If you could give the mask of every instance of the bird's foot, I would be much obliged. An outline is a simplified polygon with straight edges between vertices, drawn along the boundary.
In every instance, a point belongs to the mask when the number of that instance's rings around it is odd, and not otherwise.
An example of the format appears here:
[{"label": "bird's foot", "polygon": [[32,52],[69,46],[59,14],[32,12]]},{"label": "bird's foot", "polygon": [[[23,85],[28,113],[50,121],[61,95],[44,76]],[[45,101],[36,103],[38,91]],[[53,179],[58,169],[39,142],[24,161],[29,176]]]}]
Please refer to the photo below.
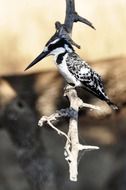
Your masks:
[{"label": "bird's foot", "polygon": [[75,89],[75,85],[70,83],[71,84],[67,84],[64,88],[64,96],[66,96],[67,92],[70,90]]}]

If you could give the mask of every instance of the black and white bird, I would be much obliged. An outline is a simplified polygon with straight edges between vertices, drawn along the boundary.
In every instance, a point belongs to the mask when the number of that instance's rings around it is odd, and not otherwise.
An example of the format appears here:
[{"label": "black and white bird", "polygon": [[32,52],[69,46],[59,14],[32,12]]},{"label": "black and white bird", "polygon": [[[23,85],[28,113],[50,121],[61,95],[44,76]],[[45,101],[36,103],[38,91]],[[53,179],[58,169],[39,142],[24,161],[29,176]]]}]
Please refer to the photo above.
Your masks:
[{"label": "black and white bird", "polygon": [[37,63],[45,57],[53,54],[55,62],[59,71],[63,77],[64,77],[68,84],[69,84],[75,87],[81,87],[85,89],[100,99],[106,102],[112,109],[117,110],[118,110],[118,107],[112,102],[110,100],[106,94],[104,90],[103,83],[101,78],[84,60],[80,58],[78,54],[76,54],[72,46],[66,39],[55,34],[46,44],[44,49],[40,55],[24,70],[28,69]]}]

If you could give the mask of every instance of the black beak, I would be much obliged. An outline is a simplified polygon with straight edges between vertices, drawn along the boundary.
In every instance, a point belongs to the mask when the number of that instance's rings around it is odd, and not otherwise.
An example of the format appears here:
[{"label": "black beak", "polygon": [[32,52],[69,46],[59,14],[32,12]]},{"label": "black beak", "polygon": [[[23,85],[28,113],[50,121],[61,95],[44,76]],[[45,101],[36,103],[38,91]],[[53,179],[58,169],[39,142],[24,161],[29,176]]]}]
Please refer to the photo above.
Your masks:
[{"label": "black beak", "polygon": [[49,54],[49,51],[45,51],[44,53],[44,51],[39,55],[38,55],[32,63],[28,65],[26,69],[24,71],[28,70],[30,68],[40,61]]}]

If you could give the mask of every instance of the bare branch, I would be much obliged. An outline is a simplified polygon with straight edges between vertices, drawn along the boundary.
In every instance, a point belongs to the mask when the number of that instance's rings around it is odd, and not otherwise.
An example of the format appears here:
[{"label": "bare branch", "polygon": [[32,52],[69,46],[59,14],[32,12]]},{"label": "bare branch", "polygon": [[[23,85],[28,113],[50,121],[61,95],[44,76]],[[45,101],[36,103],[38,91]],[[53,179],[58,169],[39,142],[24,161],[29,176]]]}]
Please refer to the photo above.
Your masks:
[{"label": "bare branch", "polygon": [[72,32],[73,25],[74,21],[75,7],[75,5],[74,0],[66,0],[66,15],[64,25],[66,28],[68,33],[71,34]]},{"label": "bare branch", "polygon": [[[87,104],[82,101],[78,96],[75,88],[74,88],[69,85],[68,85],[65,90],[65,91],[64,95],[68,97],[70,104],[70,108],[62,109],[60,110],[48,117],[44,116],[40,119],[38,125],[42,127],[45,122],[59,134],[65,136],[67,139],[64,152],[65,158],[67,161],[69,165],[70,180],[75,181],[77,181],[78,169],[78,159],[79,151],[86,150],[95,150],[100,148],[96,146],[85,145],[87,146],[79,144],[78,129],[78,115],[79,109],[84,107],[101,111],[100,108],[93,105]],[[61,22],[56,22],[55,24],[56,30],[56,34],[54,34],[64,38],[70,42],[73,45],[79,48],[81,47],[73,41],[71,37],[74,22],[81,22],[86,24],[94,29],[95,29],[91,22],[90,22],[86,19],[78,15],[78,14],[75,10],[75,5],[74,0],[66,0],[66,15],[65,19],[64,24],[59,23]],[[68,134],[66,134],[62,131],[56,128],[56,127],[51,123],[61,117],[70,117],[69,124]]]},{"label": "bare branch", "polygon": [[[70,102],[70,108],[63,109],[56,111],[57,112],[53,114],[47,117],[48,116],[43,116],[39,121],[38,125],[41,126],[43,126],[45,122],[60,135],[61,135],[65,136],[67,140],[64,149],[65,149],[64,152],[65,158],[69,165],[70,180],[73,181],[77,181],[78,169],[78,159],[79,151],[86,150],[96,150],[100,148],[96,146],[84,145],[83,145],[79,143],[78,132],[78,113],[79,109],[84,107],[97,110],[96,109],[100,111],[100,108],[89,104],[83,103],[83,102],[77,95],[75,88],[74,88],[69,85],[67,85],[67,86],[65,89],[64,96],[67,96]],[[59,119],[61,117],[68,117],[70,118],[69,125],[68,134],[66,134],[62,131],[56,128],[52,123],[53,121],[57,121],[58,117]]]},{"label": "bare branch", "polygon": [[88,25],[89,26],[94,29],[95,29],[95,28],[91,22],[84,18],[78,15],[78,14],[75,10],[75,4],[74,0],[66,0],[66,15],[65,19],[64,24],[61,24],[58,20],[55,24],[55,26],[59,36],[63,37],[67,40],[73,45],[79,49],[80,49],[80,45],[79,45],[75,42],[73,41],[71,37],[72,33],[72,30],[74,22],[81,22]]},{"label": "bare branch", "polygon": [[61,37],[65,38],[67,41],[79,49],[80,49],[80,45],[79,45],[73,41],[68,32],[67,31],[67,27],[66,29],[65,25],[63,25],[59,22],[57,21],[55,24],[56,30],[59,32],[57,34]]},{"label": "bare branch", "polygon": [[42,117],[41,118],[38,123],[38,124],[41,128],[45,122],[53,129],[60,135],[65,136],[68,142],[70,143],[70,139],[69,139],[68,135],[65,135],[67,134],[62,131],[56,128],[51,122],[52,121],[56,120],[55,119],[55,115],[53,119],[52,116],[48,117],[46,116],[44,116]]},{"label": "bare branch", "polygon": [[78,13],[75,13],[74,16],[74,22],[81,22],[85,24],[86,24],[92,28],[96,30],[92,23],[86,19],[78,15]]},{"label": "bare branch", "polygon": [[78,169],[78,159],[79,151],[84,150],[92,150],[99,149],[99,147],[95,146],[91,146],[87,145],[87,146],[82,145],[79,143],[78,132],[78,114],[79,108],[86,107],[93,109],[96,109],[100,111],[100,108],[89,104],[83,103],[83,101],[79,98],[75,89],[69,85],[68,85],[65,90],[65,91],[64,95],[68,97],[70,103],[70,107],[74,110],[74,117],[71,117],[70,120],[69,125],[68,136],[71,141],[71,145],[69,141],[66,142],[65,149],[65,155],[67,155],[65,159],[68,161],[69,166],[70,180],[75,181],[77,181]]},{"label": "bare branch", "polygon": [[66,15],[64,25],[66,28],[68,33],[70,34],[72,33],[73,23],[76,22],[81,22],[89,26],[94,29],[95,29],[95,28],[91,22],[84,18],[78,15],[78,14],[75,10],[75,4],[74,0],[66,0]]},{"label": "bare branch", "polygon": [[[77,95],[77,93],[74,87],[71,87],[70,85],[66,85],[68,86],[65,88],[64,96],[68,96],[68,92],[71,88],[72,89],[75,90],[73,92],[75,100],[76,98],[76,102],[77,106],[81,109],[82,108],[88,108],[92,110],[97,110],[101,112],[102,110],[101,111],[100,107],[90,104],[86,103],[83,102],[82,99],[80,99]],[[69,95],[70,97],[71,95],[72,94]]]}]

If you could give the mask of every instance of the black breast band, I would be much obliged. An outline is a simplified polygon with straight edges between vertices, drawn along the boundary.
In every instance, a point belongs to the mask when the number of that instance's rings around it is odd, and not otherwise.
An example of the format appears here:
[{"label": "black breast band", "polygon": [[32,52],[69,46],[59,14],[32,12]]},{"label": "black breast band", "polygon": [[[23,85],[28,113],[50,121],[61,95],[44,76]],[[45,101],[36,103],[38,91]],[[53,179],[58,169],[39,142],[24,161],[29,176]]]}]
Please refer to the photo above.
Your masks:
[{"label": "black breast band", "polygon": [[57,64],[61,64],[64,56],[66,53],[66,52],[63,53],[58,55],[57,60],[56,59]]}]

